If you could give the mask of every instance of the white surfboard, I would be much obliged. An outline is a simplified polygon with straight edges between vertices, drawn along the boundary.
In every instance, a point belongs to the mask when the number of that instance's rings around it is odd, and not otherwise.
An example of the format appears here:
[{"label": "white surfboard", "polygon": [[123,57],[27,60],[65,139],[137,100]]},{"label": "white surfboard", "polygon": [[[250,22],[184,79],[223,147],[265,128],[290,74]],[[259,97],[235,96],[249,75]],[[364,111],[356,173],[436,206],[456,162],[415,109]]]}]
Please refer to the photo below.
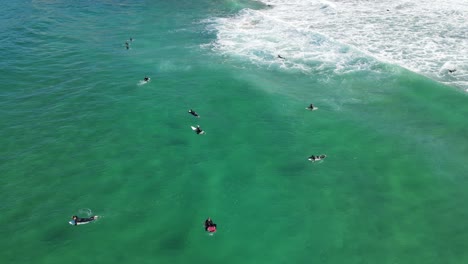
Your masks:
[{"label": "white surfboard", "polygon": [[[98,216],[94,216],[94,220],[89,221],[85,222],[78,222],[77,225],[82,225],[90,223],[95,221],[96,219],[97,221]],[[75,225],[75,222],[72,220],[70,220],[69,223],[71,225]]]},{"label": "white surfboard", "polygon": [[311,109],[308,107],[304,109],[312,111],[318,110],[318,107],[313,107],[315,108]]},{"label": "white surfboard", "polygon": [[[78,222],[77,225],[81,225],[90,223],[94,221],[93,219],[93,221],[85,222]],[[69,221],[69,224],[71,225],[75,225],[73,220]]]}]

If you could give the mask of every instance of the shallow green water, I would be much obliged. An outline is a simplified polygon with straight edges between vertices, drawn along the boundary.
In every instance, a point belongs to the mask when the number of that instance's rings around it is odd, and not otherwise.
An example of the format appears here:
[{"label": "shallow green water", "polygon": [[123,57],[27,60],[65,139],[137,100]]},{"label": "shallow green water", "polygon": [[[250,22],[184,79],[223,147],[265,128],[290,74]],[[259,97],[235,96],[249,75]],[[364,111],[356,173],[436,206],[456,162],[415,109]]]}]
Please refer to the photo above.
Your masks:
[{"label": "shallow green water", "polygon": [[[468,261],[466,223],[468,132],[466,94],[390,65],[382,65],[382,72],[358,72],[325,76],[255,66],[238,58],[220,56],[204,45],[216,37],[201,21],[212,16],[228,16],[247,6],[260,7],[258,3],[219,1],[194,4],[189,0],[175,3],[123,2],[85,3],[24,1],[19,13],[19,4],[9,3],[2,13],[4,27],[0,35],[7,42],[2,46],[0,138],[1,247],[0,262],[5,263],[235,263],[463,263]],[[68,225],[69,217],[87,207],[103,218],[92,224],[76,227]],[[203,222],[209,215],[219,225],[219,231],[212,237],[204,233]],[[329,157],[321,163],[307,163],[308,155],[326,153]],[[198,124],[207,132],[199,137],[189,127]],[[318,111],[310,112],[303,109],[311,102],[320,107]],[[131,35],[135,40],[127,52],[123,44]],[[202,116],[198,120],[187,114],[191,107]],[[145,74],[153,77],[150,83],[138,86]]]}]

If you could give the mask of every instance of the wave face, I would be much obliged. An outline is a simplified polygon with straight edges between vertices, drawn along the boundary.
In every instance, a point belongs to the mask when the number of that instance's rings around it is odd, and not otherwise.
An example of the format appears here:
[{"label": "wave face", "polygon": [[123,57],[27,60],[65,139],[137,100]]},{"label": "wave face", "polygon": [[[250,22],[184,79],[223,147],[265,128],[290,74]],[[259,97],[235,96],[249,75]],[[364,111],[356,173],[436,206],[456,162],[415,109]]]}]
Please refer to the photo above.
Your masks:
[{"label": "wave face", "polygon": [[[300,70],[306,72],[329,70],[338,73],[360,70],[378,70],[380,62],[394,64],[449,85],[468,91],[468,24],[465,16],[468,12],[468,2],[456,0],[434,1],[427,0],[417,1],[398,0],[394,1],[364,1],[270,0],[264,2],[266,8],[259,10],[245,9],[235,16],[227,18],[214,18],[209,21],[209,29],[216,31],[217,38],[212,44],[212,48],[224,55],[237,56],[246,58],[256,64]],[[282,55],[286,60],[279,60],[277,55]]]}]

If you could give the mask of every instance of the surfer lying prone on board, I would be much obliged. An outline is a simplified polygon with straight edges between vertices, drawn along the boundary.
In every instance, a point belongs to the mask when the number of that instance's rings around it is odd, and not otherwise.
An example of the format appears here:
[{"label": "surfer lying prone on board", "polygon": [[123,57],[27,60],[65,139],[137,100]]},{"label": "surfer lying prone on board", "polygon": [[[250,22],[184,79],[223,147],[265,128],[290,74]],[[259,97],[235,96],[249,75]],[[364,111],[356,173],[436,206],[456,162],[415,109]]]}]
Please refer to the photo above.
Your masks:
[{"label": "surfer lying prone on board", "polygon": [[321,160],[326,158],[326,155],[322,154],[323,155],[311,155],[308,159],[308,160],[313,162]]},{"label": "surfer lying prone on board", "polygon": [[75,215],[76,216],[72,216],[73,221],[70,221],[70,224],[77,225],[81,224],[85,224],[93,221],[97,219],[99,217],[97,216],[93,216],[89,218],[81,218]]},{"label": "surfer lying prone on board", "polygon": [[199,125],[196,126],[198,127],[192,127],[194,126],[191,127],[193,131],[194,130],[197,134],[204,134],[205,132],[201,129]]},{"label": "surfer lying prone on board", "polygon": [[150,81],[150,78],[146,76],[145,76],[143,80],[146,82]]},{"label": "surfer lying prone on board", "polygon": [[214,223],[213,222],[209,216],[208,219],[205,220],[205,231],[212,233],[216,231],[217,225]]},{"label": "surfer lying prone on board", "polygon": [[198,118],[200,117],[196,112],[191,109],[187,112],[194,116]]}]

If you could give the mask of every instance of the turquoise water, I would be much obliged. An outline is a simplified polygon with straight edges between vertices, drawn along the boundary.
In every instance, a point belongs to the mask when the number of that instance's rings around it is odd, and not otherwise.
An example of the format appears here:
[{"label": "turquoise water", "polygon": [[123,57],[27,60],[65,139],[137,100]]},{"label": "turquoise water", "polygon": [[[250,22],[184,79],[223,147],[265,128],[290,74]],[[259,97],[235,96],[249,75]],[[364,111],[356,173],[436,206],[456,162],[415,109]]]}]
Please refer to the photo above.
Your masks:
[{"label": "turquoise water", "polygon": [[[468,169],[468,109],[466,93],[461,89],[444,85],[395,65],[377,62],[369,69],[337,72],[332,68],[308,71],[254,63],[240,55],[220,53],[210,46],[219,36],[207,26],[207,19],[232,17],[245,8],[260,10],[267,8],[259,2],[239,1],[102,1],[2,1],[0,80],[1,84],[0,131],[1,263],[370,263],[466,263],[468,238],[466,233]],[[90,210],[102,218],[94,223],[75,227],[67,223],[74,214],[86,215]],[[218,225],[219,231],[212,237],[203,232],[203,222],[209,215]],[[322,162],[308,163],[307,156],[324,153],[329,156]],[[207,135],[197,136],[189,127],[198,123]],[[312,113],[303,109],[312,102],[320,109]],[[191,107],[202,116],[198,120],[186,113]],[[152,77],[151,83],[138,85],[145,75]],[[134,37],[130,50],[125,50],[124,41]]]}]

